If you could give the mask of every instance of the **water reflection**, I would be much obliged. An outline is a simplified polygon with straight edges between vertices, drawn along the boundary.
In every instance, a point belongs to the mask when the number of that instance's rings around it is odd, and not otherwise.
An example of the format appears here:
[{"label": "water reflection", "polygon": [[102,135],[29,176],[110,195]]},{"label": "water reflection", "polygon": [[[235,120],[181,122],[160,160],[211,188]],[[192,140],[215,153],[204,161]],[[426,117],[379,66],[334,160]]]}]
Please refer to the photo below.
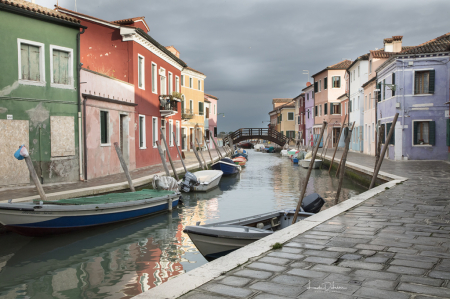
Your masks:
[{"label": "water reflection", "polygon": [[[174,277],[206,263],[186,234],[182,232],[185,226],[193,225],[197,222],[207,223],[226,220],[295,206],[306,175],[306,170],[291,164],[289,160],[276,154],[266,154],[251,151],[251,158],[240,175],[222,178],[219,187],[207,193],[191,193],[183,195],[184,205],[170,213],[162,214],[138,220],[67,234],[42,238],[31,238],[13,234],[0,235],[1,244],[8,244],[0,247],[0,298],[129,298],[158,285]],[[318,192],[327,200],[326,207],[331,206],[337,186],[337,179],[329,176],[326,170],[314,170],[307,188],[307,194]],[[342,192],[343,200],[364,190],[350,181],[344,181]]]}]

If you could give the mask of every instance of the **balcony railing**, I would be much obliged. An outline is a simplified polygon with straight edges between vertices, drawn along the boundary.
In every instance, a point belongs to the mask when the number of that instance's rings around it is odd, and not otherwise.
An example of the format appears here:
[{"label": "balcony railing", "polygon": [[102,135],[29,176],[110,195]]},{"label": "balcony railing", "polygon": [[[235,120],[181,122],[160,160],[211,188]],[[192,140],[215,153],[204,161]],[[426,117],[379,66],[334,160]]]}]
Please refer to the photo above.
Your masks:
[{"label": "balcony railing", "polygon": [[182,112],[182,119],[192,119],[194,116],[193,110],[189,109],[184,109]]},{"label": "balcony railing", "polygon": [[178,102],[180,102],[180,100],[179,99],[175,99],[173,96],[169,95],[162,95],[159,97],[160,105],[160,110],[169,111],[178,111]]}]

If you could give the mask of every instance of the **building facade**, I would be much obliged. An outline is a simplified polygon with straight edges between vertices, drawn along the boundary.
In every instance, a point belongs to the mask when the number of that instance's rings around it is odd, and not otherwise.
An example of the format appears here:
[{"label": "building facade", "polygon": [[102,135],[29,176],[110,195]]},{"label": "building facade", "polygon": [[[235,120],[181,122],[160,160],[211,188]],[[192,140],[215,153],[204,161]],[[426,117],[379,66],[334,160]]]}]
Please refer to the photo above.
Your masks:
[{"label": "building facade", "polygon": [[[207,139],[208,145],[211,148],[215,148],[214,142],[209,141],[212,138],[214,138],[217,144],[217,137],[218,133],[217,129],[218,121],[218,98],[214,96],[209,94],[205,94],[205,103],[208,103],[208,112],[206,117],[205,120],[205,128],[208,128],[206,132]],[[224,118],[224,114],[222,112],[223,116]],[[206,123],[207,119],[208,123]]]},{"label": "building facade", "polygon": [[0,3],[0,34],[2,38],[0,45],[2,72],[0,79],[0,170],[0,186],[26,185],[30,183],[30,175],[25,162],[17,160],[12,156],[21,144],[27,147],[36,172],[42,183],[52,183],[76,181],[80,179],[80,168],[81,160],[79,148],[81,112],[77,90],[79,86],[77,63],[77,35],[85,29],[77,19],[27,1],[15,0]]},{"label": "building facade", "polygon": [[301,90],[304,92],[305,104],[305,109],[304,107],[305,113],[304,119],[305,127],[305,142],[306,146],[312,146],[313,142],[313,137],[314,115],[314,108],[315,104],[314,99],[314,85],[309,82],[306,83],[307,87]]},{"label": "building facade", "polygon": [[305,119],[304,121],[305,113],[305,95],[306,94],[302,93],[300,95],[295,98],[294,97],[295,109],[295,114],[294,116],[296,124],[296,140],[299,144],[304,145],[305,143]]}]

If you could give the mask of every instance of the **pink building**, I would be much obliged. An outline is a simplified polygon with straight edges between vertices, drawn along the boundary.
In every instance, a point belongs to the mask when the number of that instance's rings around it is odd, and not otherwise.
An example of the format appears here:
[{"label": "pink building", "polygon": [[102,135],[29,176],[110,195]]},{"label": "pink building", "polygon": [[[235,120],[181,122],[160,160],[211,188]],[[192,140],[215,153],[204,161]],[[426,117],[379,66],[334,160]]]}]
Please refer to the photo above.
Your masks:
[{"label": "pink building", "polygon": [[122,169],[113,143],[118,142],[129,170],[136,169],[135,144],[135,102],[134,85],[87,69],[82,69],[80,73],[81,88],[80,92],[83,99],[83,122],[84,167],[85,179],[90,179],[122,172]]},{"label": "pink building", "polygon": [[[218,98],[212,95],[206,94],[205,92],[204,96],[205,108],[205,133],[209,141],[209,136],[213,137],[217,143],[217,131],[218,109]],[[215,148],[215,147],[214,143],[210,142],[209,143],[210,148]]]}]

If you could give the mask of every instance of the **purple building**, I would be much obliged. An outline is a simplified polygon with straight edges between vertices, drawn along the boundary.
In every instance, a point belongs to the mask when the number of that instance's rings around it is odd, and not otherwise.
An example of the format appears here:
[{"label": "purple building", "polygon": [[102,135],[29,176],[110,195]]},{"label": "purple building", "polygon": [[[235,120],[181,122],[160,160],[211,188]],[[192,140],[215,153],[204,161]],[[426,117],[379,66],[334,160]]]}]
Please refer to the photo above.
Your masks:
[{"label": "purple building", "polygon": [[446,144],[447,129],[446,118],[447,103],[449,98],[449,82],[450,64],[449,60],[450,44],[450,33],[446,34],[393,56],[384,62],[377,70],[377,90],[378,88],[377,118],[380,129],[385,132],[385,138],[381,139],[384,143],[391,126],[394,115],[399,113],[394,135],[390,142],[388,153],[389,159],[402,160],[448,160],[448,148]]},{"label": "purple building", "polygon": [[305,114],[304,118],[305,122],[305,138],[304,138],[307,146],[311,146],[312,144],[313,139],[314,113],[314,85],[313,85],[309,82],[307,82],[307,87],[301,90],[304,92],[305,101],[304,99],[305,107]]}]

